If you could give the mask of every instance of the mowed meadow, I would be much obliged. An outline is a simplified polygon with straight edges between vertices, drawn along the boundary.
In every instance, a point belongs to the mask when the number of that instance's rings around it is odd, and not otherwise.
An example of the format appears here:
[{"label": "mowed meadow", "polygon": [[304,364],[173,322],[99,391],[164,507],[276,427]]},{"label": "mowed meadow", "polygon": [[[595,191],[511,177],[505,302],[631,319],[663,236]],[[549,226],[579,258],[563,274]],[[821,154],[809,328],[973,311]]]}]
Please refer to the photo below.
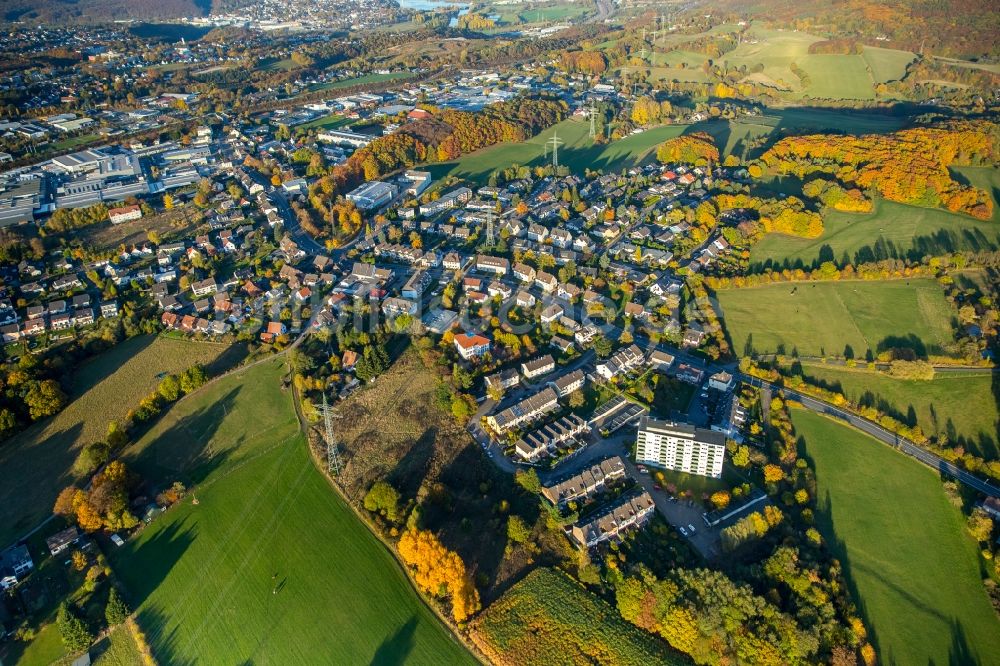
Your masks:
[{"label": "mowed meadow", "polygon": [[286,368],[279,358],[227,376],[177,403],[128,455],[128,463],[144,475],[166,483],[178,478],[197,485],[189,496],[112,554],[112,562],[138,612],[138,619],[160,663],[345,663],[472,664],[476,662],[420,600],[393,557],[337,495],[311,459],[296,419],[291,391],[280,387]]},{"label": "mowed meadow", "polygon": [[63,487],[79,480],[71,468],[82,446],[105,439],[109,422],[120,421],[147,395],[155,389],[163,373],[177,373],[196,363],[207,364],[220,361],[229,346],[220,343],[198,342],[148,335],[129,339],[85,363],[73,376],[68,392],[71,401],[63,411],[51,418],[39,421],[0,446],[0,465],[4,470],[4,481],[0,486],[0,543],[7,543],[29,530],[49,515],[56,496]]},{"label": "mowed meadow", "polygon": [[847,347],[856,357],[863,358],[869,349],[875,355],[882,349],[903,346],[915,349],[921,355],[935,353],[952,339],[951,319],[952,312],[940,286],[930,277],[905,280],[778,283],[749,288],[720,290],[716,294],[724,323],[735,353],[742,355],[753,353],[797,353],[803,356],[847,355]]},{"label": "mowed meadow", "polygon": [[962,513],[948,502],[936,472],[864,434],[824,416],[794,408],[791,417],[797,434],[805,441],[799,454],[810,460],[816,471],[818,496],[817,525],[840,561],[882,664],[993,664],[1000,653],[1000,622],[983,589],[976,545],[966,532]]}]

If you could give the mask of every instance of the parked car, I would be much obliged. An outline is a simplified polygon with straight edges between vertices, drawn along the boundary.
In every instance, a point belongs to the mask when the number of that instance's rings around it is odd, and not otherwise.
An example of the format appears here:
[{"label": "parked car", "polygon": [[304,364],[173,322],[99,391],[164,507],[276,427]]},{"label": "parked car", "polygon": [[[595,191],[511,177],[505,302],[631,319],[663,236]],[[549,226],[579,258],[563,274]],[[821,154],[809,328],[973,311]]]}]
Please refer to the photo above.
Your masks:
[{"label": "parked car", "polygon": [[679,530],[682,536],[687,537],[688,535],[687,531],[684,527],[680,527]]},{"label": "parked car", "polygon": [[693,535],[696,531],[695,527],[691,524],[690,523],[687,527],[691,534]]}]

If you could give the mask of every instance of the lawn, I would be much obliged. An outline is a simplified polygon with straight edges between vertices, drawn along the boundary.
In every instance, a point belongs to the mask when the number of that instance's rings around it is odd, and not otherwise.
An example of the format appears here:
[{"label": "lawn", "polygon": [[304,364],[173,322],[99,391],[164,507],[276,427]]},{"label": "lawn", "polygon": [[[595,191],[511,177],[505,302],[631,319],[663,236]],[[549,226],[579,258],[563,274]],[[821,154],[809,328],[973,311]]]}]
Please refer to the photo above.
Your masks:
[{"label": "lawn", "polygon": [[485,610],[472,624],[472,638],[492,662],[501,666],[524,666],[558,664],[608,664],[644,666],[648,664],[689,664],[687,658],[673,652],[661,641],[623,620],[614,608],[589,592],[563,572],[540,567],[516,584],[501,598]]},{"label": "lawn", "polygon": [[78,480],[72,472],[72,465],[81,446],[104,439],[110,420],[120,420],[158,385],[160,373],[182,371],[196,362],[209,363],[218,358],[228,347],[222,344],[194,342],[150,336],[140,336],[126,341],[84,364],[74,375],[69,393],[72,402],[56,416],[36,423],[0,446],[0,468],[4,468],[4,483],[0,484],[0,543],[5,544],[33,527],[51,513],[52,504],[62,487]]},{"label": "lawn", "polygon": [[414,75],[410,72],[397,71],[381,74],[368,74],[357,77],[311,86],[308,91],[313,92],[346,88],[359,85],[378,83],[402,79],[412,78]]},{"label": "lawn", "polygon": [[847,345],[861,359],[869,348],[874,354],[886,347],[907,346],[921,353],[937,353],[942,345],[951,340],[951,310],[938,283],[929,277],[907,280],[782,283],[751,288],[721,290],[717,294],[726,328],[736,353],[773,353],[783,347],[785,352],[811,356],[842,355]]},{"label": "lawn", "polygon": [[811,380],[817,380],[840,390],[852,401],[875,405],[881,410],[909,423],[916,422],[928,435],[947,436],[950,441],[961,444],[978,455],[993,460],[1000,458],[997,441],[999,414],[992,388],[993,377],[989,370],[954,373],[938,373],[932,381],[901,380],[879,373],[813,364],[803,364],[804,375]]},{"label": "lawn", "polygon": [[[821,260],[847,261],[854,263],[893,257],[919,259],[927,255],[936,255],[965,250],[994,250],[1000,247],[1000,227],[994,221],[982,221],[940,209],[923,208],[877,199],[873,212],[866,214],[856,214],[834,211],[824,213],[824,233],[818,239],[806,239],[770,233],[752,248],[751,263],[758,264],[769,261],[779,264],[795,265],[799,262],[807,266]],[[973,170],[962,169],[963,174]]]},{"label": "lawn", "polygon": [[825,417],[802,410],[792,410],[792,420],[798,434],[805,438],[804,452],[816,469],[820,509],[817,513],[817,524],[842,564],[852,592],[859,605],[882,664],[993,664],[1000,651],[1000,623],[986,596],[982,583],[976,547],[965,531],[960,511],[949,504],[934,471],[853,429]]},{"label": "lawn", "polygon": [[144,474],[162,474],[168,480],[177,476],[199,482],[194,494],[160,518],[111,556],[140,620],[159,663],[354,663],[473,664],[473,659],[421,601],[390,554],[331,489],[310,458],[294,414],[291,392],[280,388],[285,365],[276,359],[215,383],[177,405],[139,445],[134,464]]},{"label": "lawn", "polygon": [[521,143],[501,144],[465,155],[454,161],[427,166],[437,180],[449,175],[485,184],[492,172],[509,167],[513,164],[535,166],[551,162],[551,156],[545,157],[545,144],[556,132],[563,143],[559,149],[559,163],[570,167],[574,172],[582,174],[585,169],[612,171],[653,158],[656,147],[665,140],[682,134],[690,126],[682,125],[672,125],[662,126],[603,145],[594,144],[589,135],[589,123],[571,119],[562,122]]}]

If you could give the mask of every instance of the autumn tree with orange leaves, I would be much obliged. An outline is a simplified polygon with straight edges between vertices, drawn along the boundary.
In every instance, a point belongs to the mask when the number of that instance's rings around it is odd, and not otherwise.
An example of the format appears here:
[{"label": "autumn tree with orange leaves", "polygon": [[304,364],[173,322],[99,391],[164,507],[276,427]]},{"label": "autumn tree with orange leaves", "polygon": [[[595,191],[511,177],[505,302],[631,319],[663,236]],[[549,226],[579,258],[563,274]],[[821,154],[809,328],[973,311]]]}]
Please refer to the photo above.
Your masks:
[{"label": "autumn tree with orange leaves", "polygon": [[128,486],[130,473],[121,461],[113,461],[92,477],[89,490],[69,486],[62,491],[57,498],[53,511],[58,515],[74,519],[82,530],[90,532],[105,528],[111,530],[132,528],[138,523],[137,518],[128,510]]},{"label": "autumn tree with orange leaves", "polygon": [[433,533],[426,530],[410,529],[403,534],[398,543],[398,550],[404,562],[409,568],[419,589],[437,598],[451,596],[452,616],[456,622],[463,622],[481,608],[479,596],[463,561],[456,553],[445,548]]},{"label": "autumn tree with orange leaves", "polygon": [[[925,207],[942,207],[983,220],[992,219],[993,201],[985,191],[956,182],[949,171],[950,166],[990,164],[997,157],[1000,129],[992,123],[955,123],[949,126],[912,128],[889,134],[872,134],[860,136],[846,136],[822,134],[790,137],[781,140],[760,157],[772,173],[797,175],[800,179],[815,173],[828,174],[847,186],[877,192],[888,200]],[[864,206],[859,202],[838,200],[841,204]]]}]

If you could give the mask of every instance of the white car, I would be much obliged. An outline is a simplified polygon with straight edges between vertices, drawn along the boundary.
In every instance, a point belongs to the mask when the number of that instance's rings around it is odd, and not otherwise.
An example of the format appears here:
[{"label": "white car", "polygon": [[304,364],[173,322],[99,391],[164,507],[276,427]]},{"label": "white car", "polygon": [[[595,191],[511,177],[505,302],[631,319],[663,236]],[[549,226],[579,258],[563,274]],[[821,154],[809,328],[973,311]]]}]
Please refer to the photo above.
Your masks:
[{"label": "white car", "polygon": [[680,527],[679,530],[682,535],[682,536],[686,537],[688,536],[688,532],[687,531],[684,527]]}]

